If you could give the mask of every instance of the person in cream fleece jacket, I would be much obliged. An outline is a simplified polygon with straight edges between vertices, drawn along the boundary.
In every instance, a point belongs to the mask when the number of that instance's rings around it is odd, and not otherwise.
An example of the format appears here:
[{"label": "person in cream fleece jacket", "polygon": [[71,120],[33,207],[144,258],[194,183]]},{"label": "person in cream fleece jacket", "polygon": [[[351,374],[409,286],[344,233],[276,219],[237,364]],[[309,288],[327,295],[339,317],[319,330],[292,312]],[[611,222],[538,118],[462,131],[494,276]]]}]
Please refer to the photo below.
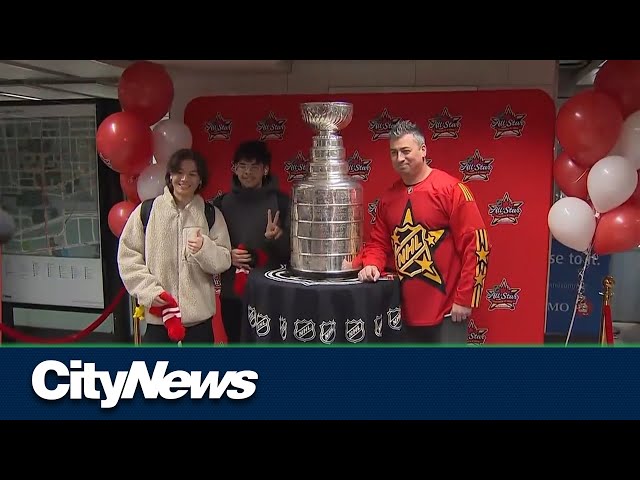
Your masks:
[{"label": "person in cream fleece jacket", "polygon": [[209,232],[204,206],[204,200],[198,193],[206,184],[208,175],[205,160],[196,152],[190,149],[182,149],[173,154],[168,163],[164,192],[154,200],[145,234],[140,214],[141,204],[133,211],[124,228],[119,241],[118,258],[119,272],[126,289],[145,309],[146,332],[143,343],[164,343],[173,342],[214,344],[212,318],[216,312],[215,294],[213,276],[229,269],[231,265],[231,247],[227,224],[221,211],[216,209],[215,222]]}]

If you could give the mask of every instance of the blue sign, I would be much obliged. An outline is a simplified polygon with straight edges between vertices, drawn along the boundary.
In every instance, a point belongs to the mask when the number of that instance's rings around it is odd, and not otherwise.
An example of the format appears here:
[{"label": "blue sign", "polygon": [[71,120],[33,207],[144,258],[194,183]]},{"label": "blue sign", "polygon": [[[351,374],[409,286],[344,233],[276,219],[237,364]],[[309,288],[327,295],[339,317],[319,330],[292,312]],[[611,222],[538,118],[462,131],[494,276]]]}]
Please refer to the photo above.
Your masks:
[{"label": "blue sign", "polygon": [[[545,334],[566,336],[569,330],[578,291],[579,273],[583,267],[586,255],[569,248],[553,239],[551,248],[547,314]],[[586,304],[576,314],[570,338],[594,342],[598,342],[602,309],[602,282],[605,276],[609,274],[610,256],[602,256],[592,255],[584,276]]]},{"label": "blue sign", "polygon": [[209,348],[179,347],[46,348],[0,347],[0,419],[73,420],[192,420],[225,419],[303,420],[502,419],[640,419],[640,375],[629,375],[630,371],[640,370],[640,357],[636,349],[611,347],[567,348],[563,346],[459,348],[447,347],[361,347],[357,346],[241,347],[214,346]]}]

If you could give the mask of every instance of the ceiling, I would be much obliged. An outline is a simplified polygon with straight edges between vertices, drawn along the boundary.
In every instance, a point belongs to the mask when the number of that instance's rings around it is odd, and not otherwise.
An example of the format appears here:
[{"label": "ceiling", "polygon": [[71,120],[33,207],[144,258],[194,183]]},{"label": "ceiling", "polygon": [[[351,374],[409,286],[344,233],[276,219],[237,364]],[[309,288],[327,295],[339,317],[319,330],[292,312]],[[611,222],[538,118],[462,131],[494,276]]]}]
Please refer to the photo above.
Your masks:
[{"label": "ceiling", "polygon": [[0,65],[0,100],[4,101],[19,100],[57,100],[99,98],[117,98],[117,84],[123,68],[95,60],[1,60]]},{"label": "ceiling", "polygon": [[[57,100],[99,98],[117,99],[117,85],[122,71],[135,60],[0,60],[0,101],[25,100]],[[293,61],[284,60],[151,60],[165,65],[173,71],[179,70],[192,72],[207,71],[247,73],[270,72],[289,72]],[[571,71],[571,84],[582,86],[592,84],[595,74],[604,61],[600,60],[560,60],[561,71]]]}]

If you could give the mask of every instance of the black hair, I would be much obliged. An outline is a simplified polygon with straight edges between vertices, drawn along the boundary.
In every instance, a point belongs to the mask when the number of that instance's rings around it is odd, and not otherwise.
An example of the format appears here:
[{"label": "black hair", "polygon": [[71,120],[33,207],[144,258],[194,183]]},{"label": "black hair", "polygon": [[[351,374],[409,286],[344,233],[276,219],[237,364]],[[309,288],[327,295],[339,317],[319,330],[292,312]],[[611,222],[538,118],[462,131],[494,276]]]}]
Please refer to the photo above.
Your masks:
[{"label": "black hair", "polygon": [[165,177],[165,182],[172,194],[173,192],[173,186],[170,178],[172,174],[178,174],[183,161],[188,160],[193,160],[196,166],[200,180],[200,184],[195,191],[196,194],[206,187],[208,180],[208,171],[206,161],[202,155],[193,149],[181,149],[172,154],[167,164],[167,169]]},{"label": "black hair", "polygon": [[[257,164],[261,164],[266,167],[270,167],[272,157],[267,145],[266,142],[258,140],[243,141],[236,149],[232,161],[232,165],[235,165],[242,160],[246,160],[248,161],[255,160]],[[232,178],[233,183],[240,184],[238,177],[234,170]],[[270,181],[272,177],[271,172],[271,167],[264,179],[264,181]]]},{"label": "black hair", "polygon": [[250,141],[246,141],[240,144],[235,151],[232,163],[235,164],[242,160],[255,160],[256,162],[265,166],[270,166],[271,162],[271,154],[265,142],[257,140],[252,140]]}]

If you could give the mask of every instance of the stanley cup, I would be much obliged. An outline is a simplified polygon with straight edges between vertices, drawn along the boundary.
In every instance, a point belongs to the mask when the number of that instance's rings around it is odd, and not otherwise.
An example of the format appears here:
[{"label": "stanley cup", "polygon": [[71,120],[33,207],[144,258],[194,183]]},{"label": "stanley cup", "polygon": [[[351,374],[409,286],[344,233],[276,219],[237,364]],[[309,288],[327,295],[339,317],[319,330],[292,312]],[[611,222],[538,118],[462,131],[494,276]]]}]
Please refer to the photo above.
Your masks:
[{"label": "stanley cup", "polygon": [[300,105],[303,121],[315,131],[308,173],[304,179],[294,184],[292,191],[291,226],[291,270],[297,275],[305,277],[349,277],[357,275],[359,269],[351,267],[351,262],[362,246],[363,224],[363,196],[360,181],[349,176],[342,138],[338,132],[350,124],[353,113],[353,104],[338,102],[313,102]]}]

